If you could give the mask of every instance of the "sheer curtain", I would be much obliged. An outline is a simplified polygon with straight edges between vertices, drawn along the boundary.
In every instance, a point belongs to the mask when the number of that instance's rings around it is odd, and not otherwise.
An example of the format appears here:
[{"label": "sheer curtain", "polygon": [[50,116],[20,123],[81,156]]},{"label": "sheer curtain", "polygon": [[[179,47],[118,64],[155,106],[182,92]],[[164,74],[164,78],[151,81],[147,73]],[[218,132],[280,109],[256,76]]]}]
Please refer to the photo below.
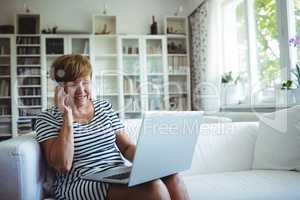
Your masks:
[{"label": "sheer curtain", "polygon": [[220,24],[220,0],[204,0],[198,8],[189,16],[191,42],[190,40],[191,52],[191,69],[192,75],[191,79],[192,91],[192,110],[202,110],[210,112],[218,112],[220,107],[220,79],[221,69],[220,65],[221,61],[221,53]]}]

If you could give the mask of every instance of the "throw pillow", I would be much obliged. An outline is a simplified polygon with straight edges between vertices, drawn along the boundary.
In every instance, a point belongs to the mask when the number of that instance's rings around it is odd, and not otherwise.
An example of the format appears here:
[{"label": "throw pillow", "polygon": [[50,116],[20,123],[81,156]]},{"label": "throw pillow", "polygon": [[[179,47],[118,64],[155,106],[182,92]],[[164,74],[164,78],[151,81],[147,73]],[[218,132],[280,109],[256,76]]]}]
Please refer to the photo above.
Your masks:
[{"label": "throw pillow", "polygon": [[260,119],[259,130],[255,148],[254,157],[253,168],[256,169],[288,170],[296,170],[300,171],[300,106],[294,106],[294,107],[287,109],[280,110],[270,114],[265,115]]}]

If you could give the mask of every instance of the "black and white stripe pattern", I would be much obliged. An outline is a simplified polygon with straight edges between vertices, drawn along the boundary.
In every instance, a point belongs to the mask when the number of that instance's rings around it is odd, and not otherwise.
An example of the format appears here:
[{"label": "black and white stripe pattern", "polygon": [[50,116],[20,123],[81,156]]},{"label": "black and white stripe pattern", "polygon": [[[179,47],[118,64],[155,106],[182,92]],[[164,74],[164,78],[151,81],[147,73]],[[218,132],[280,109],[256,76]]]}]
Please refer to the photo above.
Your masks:
[{"label": "black and white stripe pattern", "polygon": [[[124,127],[117,115],[112,109],[112,105],[108,101],[102,100],[95,100],[93,102],[95,110],[95,114],[92,120],[88,124],[73,123],[74,137],[74,155],[72,169],[66,174],[61,174],[57,172],[54,187],[54,193],[57,200],[104,200],[106,197],[109,184],[106,183],[84,180],[79,177],[82,175],[102,171],[124,164],[124,162],[118,149],[115,142],[116,140],[115,131]],[[59,131],[63,121],[63,115],[55,106],[43,112],[39,115],[35,125],[35,130],[37,134],[36,138],[38,142],[42,142],[52,138],[58,137]]]}]

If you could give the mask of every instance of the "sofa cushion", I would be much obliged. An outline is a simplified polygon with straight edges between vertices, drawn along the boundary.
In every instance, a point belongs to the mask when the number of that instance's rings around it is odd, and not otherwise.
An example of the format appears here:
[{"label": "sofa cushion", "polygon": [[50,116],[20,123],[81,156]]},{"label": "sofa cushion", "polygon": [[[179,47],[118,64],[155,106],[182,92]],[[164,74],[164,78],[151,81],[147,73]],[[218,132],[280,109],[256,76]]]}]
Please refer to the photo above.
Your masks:
[{"label": "sofa cushion", "polygon": [[300,192],[299,188],[300,182],[300,173],[291,171],[267,170],[249,170],[251,171],[231,172],[220,173],[212,174],[191,176],[183,177],[189,194],[192,200],[231,200],[235,199],[252,200],[293,200],[300,199]]},{"label": "sofa cushion", "polygon": [[254,169],[266,169],[289,170],[300,170],[300,106],[296,106],[289,109],[285,109],[269,114],[263,116],[260,120],[258,137],[256,142],[253,166]]}]

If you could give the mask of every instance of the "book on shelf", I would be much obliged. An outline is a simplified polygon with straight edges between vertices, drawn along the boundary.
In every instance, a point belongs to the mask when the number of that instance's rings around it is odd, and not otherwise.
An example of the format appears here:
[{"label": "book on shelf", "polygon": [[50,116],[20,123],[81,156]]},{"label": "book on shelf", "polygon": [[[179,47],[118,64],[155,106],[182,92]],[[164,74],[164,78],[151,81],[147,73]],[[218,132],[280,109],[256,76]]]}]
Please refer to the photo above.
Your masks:
[{"label": "book on shelf", "polygon": [[40,75],[41,72],[39,68],[27,68],[23,67],[25,68],[21,67],[23,68],[18,68],[17,71],[17,75]]},{"label": "book on shelf", "polygon": [[187,71],[187,57],[185,56],[170,56],[172,57],[168,57],[169,69],[169,73],[186,73]]},{"label": "book on shelf", "polygon": [[40,85],[40,77],[18,77],[18,84],[21,85]]},{"label": "book on shelf", "polygon": [[83,54],[87,54],[85,55],[89,54],[89,41],[85,41],[84,45]]},{"label": "book on shelf", "polygon": [[5,115],[10,115],[11,113],[11,109],[9,105],[0,105],[0,116]]},{"label": "book on shelf", "polygon": [[18,57],[17,60],[17,64],[20,65],[39,65],[40,63],[40,58],[38,57]]},{"label": "book on shelf", "polygon": [[[4,40],[4,44],[0,44],[0,51],[0,55],[9,55],[10,53],[9,39],[8,41],[7,39],[7,43],[6,45]],[[0,43],[2,42],[0,37]]]},{"label": "book on shelf", "polygon": [[64,52],[64,40],[61,38],[47,38],[46,41],[46,54],[63,54]]},{"label": "book on shelf", "polygon": [[25,47],[17,47],[17,54],[26,55],[36,55],[40,54],[40,47],[34,47],[29,46]]},{"label": "book on shelf", "polygon": [[136,79],[134,78],[125,77],[127,78],[124,81],[124,91],[125,93],[129,93],[129,94],[133,93],[137,91],[137,88],[138,84]]},{"label": "book on shelf", "polygon": [[23,36],[18,36],[16,40],[17,45],[25,45],[30,44],[28,45],[33,44],[38,45],[40,44],[40,40],[39,36],[29,36],[31,37]]},{"label": "book on shelf", "polygon": [[4,67],[2,68],[1,66],[0,71],[0,75],[5,75],[3,76],[7,75],[10,76],[10,68],[8,67]]},{"label": "book on shelf", "polygon": [[140,101],[138,97],[132,96],[134,97],[126,97],[125,100],[125,111],[128,112],[139,112],[141,109]]},{"label": "book on shelf", "polygon": [[2,80],[4,79],[0,80],[0,96],[10,96],[10,82],[9,78],[8,80]]},{"label": "book on shelf", "polygon": [[41,88],[39,87],[32,87],[28,88],[19,88],[19,95],[24,96],[34,96],[41,95]]},{"label": "book on shelf", "polygon": [[23,98],[19,99],[19,106],[41,106],[41,99],[39,98]]},{"label": "book on shelf", "polygon": [[41,112],[41,109],[39,108],[19,108],[19,116],[21,117],[36,116]]}]

